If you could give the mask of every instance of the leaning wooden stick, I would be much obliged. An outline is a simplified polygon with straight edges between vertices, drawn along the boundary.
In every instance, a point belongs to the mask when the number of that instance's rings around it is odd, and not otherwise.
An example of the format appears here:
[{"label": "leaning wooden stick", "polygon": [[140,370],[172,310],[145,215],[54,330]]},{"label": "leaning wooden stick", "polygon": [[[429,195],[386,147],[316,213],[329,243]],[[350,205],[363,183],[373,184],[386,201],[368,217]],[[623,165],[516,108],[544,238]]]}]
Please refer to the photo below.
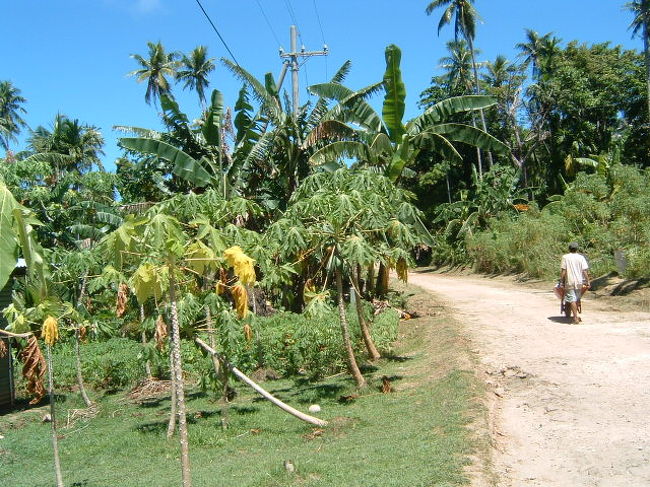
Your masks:
[{"label": "leaning wooden stick", "polygon": [[3,335],[8,336],[14,338],[28,338],[34,334],[32,332],[20,333],[15,333],[9,332],[3,329],[0,329],[0,335]]},{"label": "leaning wooden stick", "polygon": [[251,387],[257,392],[272,403],[290,414],[306,422],[319,426],[323,426],[328,425],[326,421],[314,417],[303,413],[286,404],[269,393],[231,364],[217,352],[199,338],[195,338],[195,342],[206,351],[219,359],[221,363],[225,365],[237,378]]}]

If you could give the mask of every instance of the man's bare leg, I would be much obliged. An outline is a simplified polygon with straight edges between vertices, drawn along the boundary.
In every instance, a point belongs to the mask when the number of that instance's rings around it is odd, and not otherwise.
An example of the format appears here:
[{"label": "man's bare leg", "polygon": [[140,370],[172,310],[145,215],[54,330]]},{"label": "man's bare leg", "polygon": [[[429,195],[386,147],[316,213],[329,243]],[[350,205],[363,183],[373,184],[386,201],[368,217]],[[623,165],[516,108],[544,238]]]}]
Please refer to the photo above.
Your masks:
[{"label": "man's bare leg", "polygon": [[580,319],[578,315],[578,309],[577,302],[575,301],[570,303],[573,319],[572,323],[577,325],[580,321]]}]

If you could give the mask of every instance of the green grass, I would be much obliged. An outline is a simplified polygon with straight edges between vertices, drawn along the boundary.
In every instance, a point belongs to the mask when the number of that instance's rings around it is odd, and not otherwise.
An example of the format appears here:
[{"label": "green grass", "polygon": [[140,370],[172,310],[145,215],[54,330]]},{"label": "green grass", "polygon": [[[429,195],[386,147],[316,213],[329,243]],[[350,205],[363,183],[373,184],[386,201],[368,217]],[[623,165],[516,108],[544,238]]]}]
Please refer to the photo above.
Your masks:
[{"label": "green grass", "polygon": [[[221,428],[222,404],[199,392],[191,391],[188,406],[191,423],[189,431],[193,482],[194,486],[385,486],[457,486],[467,484],[464,468],[470,455],[480,454],[481,447],[468,424],[482,415],[476,403],[483,391],[468,367],[467,354],[455,324],[444,315],[403,322],[397,352],[402,356],[382,360],[377,366],[366,370],[371,386],[352,402],[339,403],[339,398],[356,392],[345,374],[317,382],[302,379],[267,382],[265,386],[283,400],[304,410],[312,403],[318,403],[323,410],[318,415],[331,423],[321,431],[286,414],[238,385],[239,395],[229,407],[227,431]],[[137,405],[123,392],[99,398],[100,412],[95,419],[78,421],[69,428],[61,427],[59,441],[64,479],[67,486],[102,487],[115,486],[162,487],[180,485],[178,440],[167,441],[165,437],[169,397],[155,398]],[[0,433],[6,437],[0,441],[0,485],[27,487],[54,485],[49,424],[40,423],[40,409],[0,416]],[[65,426],[68,411],[82,406],[76,397],[71,394],[57,402],[58,422]],[[382,375],[391,377],[395,392],[383,395],[379,390]],[[296,465],[296,473],[288,474],[283,467],[283,461],[288,459]]]}]

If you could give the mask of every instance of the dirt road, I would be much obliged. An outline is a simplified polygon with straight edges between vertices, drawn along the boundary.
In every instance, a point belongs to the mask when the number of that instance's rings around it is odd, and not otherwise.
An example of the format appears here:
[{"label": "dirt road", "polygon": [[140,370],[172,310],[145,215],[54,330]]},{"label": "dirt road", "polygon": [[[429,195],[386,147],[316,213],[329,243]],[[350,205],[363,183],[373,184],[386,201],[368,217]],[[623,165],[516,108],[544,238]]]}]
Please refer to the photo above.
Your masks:
[{"label": "dirt road", "polygon": [[438,295],[465,325],[495,397],[493,441],[495,448],[493,460],[499,487],[540,486],[571,487],[650,487],[650,313],[613,313],[586,296],[584,300],[583,325],[570,325],[559,314],[559,303],[550,290],[536,290],[504,280],[439,274],[410,274],[410,282]]}]

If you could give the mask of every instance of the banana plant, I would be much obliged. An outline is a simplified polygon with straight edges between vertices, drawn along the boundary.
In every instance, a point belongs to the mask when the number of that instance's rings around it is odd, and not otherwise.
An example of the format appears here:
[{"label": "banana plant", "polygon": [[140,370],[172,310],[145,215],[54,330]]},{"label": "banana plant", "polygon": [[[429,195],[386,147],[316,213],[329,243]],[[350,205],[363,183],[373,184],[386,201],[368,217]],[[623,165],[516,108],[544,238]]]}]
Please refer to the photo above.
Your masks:
[{"label": "banana plant", "polygon": [[227,163],[224,138],[225,124],[225,113],[221,91],[213,90],[210,104],[198,124],[192,124],[187,116],[181,110],[171,94],[161,94],[161,107],[163,111],[163,121],[169,130],[165,133],[133,127],[116,127],[120,130],[135,133],[137,137],[121,137],[119,143],[123,148],[146,156],[153,155],[168,162],[174,175],[190,184],[190,189],[209,187],[219,188],[222,194],[227,195],[229,191],[228,176],[230,168]]},{"label": "banana plant", "polygon": [[[313,172],[308,159],[317,150],[327,144],[339,140],[348,139],[354,136],[353,130],[337,117],[331,116],[326,99],[321,97],[313,105],[307,104],[302,107],[296,118],[292,112],[282,101],[280,90],[270,74],[266,75],[264,81],[260,81],[242,67],[227,60],[222,60],[226,66],[237,78],[243,82],[258,105],[258,113],[249,117],[245,126],[237,126],[237,139],[240,140],[241,134],[247,134],[236,146],[232,157],[245,174],[248,188],[252,189],[256,195],[263,195],[264,200],[275,207],[284,207],[290,197],[302,180]],[[346,61],[331,79],[331,83],[340,83],[349,72],[350,63]]]},{"label": "banana plant", "polygon": [[[333,83],[311,86],[310,90],[318,95],[338,102],[331,114],[346,113],[344,120],[359,127],[355,129],[357,140],[336,141],[315,152],[310,159],[311,165],[322,166],[346,158],[356,160],[362,165],[376,167],[392,181],[397,182],[405,175],[409,173],[408,169],[422,149],[430,149],[448,160],[460,160],[461,156],[453,144],[459,142],[504,155],[509,153],[508,147],[489,134],[472,126],[450,121],[454,115],[488,108],[496,103],[494,99],[486,96],[472,95],[449,98],[432,106],[416,118],[404,123],[406,89],[402,80],[400,67],[401,51],[396,45],[389,45],[385,52],[386,68],[383,81],[357,92],[353,92]],[[381,115],[374,111],[365,99],[382,87],[385,92]]]}]

